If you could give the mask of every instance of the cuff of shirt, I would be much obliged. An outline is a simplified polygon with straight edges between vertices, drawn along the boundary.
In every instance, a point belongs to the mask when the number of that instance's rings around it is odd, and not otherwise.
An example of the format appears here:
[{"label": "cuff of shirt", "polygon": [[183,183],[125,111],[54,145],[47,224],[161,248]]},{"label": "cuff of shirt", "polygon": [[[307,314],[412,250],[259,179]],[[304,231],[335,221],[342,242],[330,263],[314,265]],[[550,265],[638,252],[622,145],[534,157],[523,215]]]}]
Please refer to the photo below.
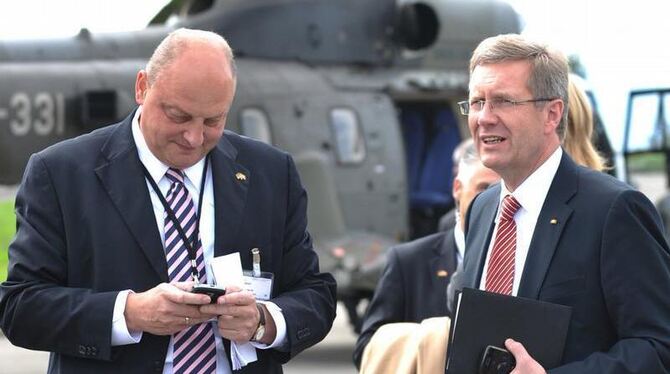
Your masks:
[{"label": "cuff of shirt", "polygon": [[286,322],[281,309],[275,304],[271,302],[267,301],[263,303],[275,322],[276,330],[276,336],[274,341],[269,345],[257,342],[250,342],[253,346],[259,349],[265,349],[276,348],[280,347],[284,345],[286,341]]},{"label": "cuff of shirt", "polygon": [[128,330],[124,314],[126,302],[128,295],[133,290],[126,290],[119,292],[116,299],[113,312],[112,331],[111,346],[118,346],[139,343],[142,336],[142,332],[131,332]]}]

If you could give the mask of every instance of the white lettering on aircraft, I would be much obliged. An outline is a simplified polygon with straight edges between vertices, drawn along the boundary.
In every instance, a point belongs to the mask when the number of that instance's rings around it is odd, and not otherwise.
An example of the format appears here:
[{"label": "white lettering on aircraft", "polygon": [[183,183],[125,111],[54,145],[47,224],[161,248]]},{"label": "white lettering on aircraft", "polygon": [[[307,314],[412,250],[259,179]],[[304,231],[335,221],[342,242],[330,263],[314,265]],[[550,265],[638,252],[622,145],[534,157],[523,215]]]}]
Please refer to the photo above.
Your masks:
[{"label": "white lettering on aircraft", "polygon": [[[40,136],[46,136],[55,134],[60,135],[64,133],[65,125],[65,114],[64,97],[62,93],[38,92],[32,96],[24,92],[16,92],[10,97],[9,104],[9,111],[5,108],[0,108],[0,120],[10,117],[9,126],[11,134],[18,137],[29,135],[31,131]],[[12,116],[8,115],[11,110]]]}]

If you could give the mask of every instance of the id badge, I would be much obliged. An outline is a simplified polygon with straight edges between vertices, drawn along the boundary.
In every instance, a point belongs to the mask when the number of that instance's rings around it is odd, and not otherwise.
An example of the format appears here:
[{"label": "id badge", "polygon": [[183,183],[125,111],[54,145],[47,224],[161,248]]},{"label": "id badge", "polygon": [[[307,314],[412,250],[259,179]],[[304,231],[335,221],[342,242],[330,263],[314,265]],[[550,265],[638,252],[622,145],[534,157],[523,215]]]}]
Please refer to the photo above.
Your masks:
[{"label": "id badge", "polygon": [[253,276],[253,272],[246,269],[243,273],[244,285],[245,289],[253,293],[256,300],[265,301],[270,300],[272,293],[273,282],[274,278],[274,274],[270,272],[261,272],[259,276]]}]

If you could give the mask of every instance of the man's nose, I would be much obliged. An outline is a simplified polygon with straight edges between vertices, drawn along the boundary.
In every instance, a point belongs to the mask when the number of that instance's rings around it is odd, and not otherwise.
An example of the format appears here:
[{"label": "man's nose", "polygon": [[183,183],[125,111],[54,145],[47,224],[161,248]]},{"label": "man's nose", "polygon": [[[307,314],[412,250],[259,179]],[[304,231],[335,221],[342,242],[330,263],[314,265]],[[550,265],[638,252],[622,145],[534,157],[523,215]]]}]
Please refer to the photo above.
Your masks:
[{"label": "man's nose", "polygon": [[481,109],[478,113],[477,122],[479,124],[483,124],[494,123],[498,120],[491,102],[485,101]]},{"label": "man's nose", "polygon": [[187,130],[186,129],[183,135],[189,146],[194,147],[202,145],[204,140],[203,127],[199,124],[191,124]]}]

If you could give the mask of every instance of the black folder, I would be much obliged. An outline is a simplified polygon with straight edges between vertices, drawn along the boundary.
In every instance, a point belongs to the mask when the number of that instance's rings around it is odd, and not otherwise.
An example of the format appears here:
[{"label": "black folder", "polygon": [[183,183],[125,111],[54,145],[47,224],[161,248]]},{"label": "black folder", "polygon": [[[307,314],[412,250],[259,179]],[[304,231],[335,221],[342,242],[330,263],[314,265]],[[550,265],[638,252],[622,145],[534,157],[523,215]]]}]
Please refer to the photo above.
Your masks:
[{"label": "black folder", "polygon": [[504,348],[504,339],[511,338],[522,343],[531,356],[546,369],[557,367],[561,362],[571,314],[571,307],[529,299],[504,295],[469,288],[465,288],[458,296],[454,316],[450,328],[446,370],[446,374],[476,374],[483,354],[488,344]]}]

